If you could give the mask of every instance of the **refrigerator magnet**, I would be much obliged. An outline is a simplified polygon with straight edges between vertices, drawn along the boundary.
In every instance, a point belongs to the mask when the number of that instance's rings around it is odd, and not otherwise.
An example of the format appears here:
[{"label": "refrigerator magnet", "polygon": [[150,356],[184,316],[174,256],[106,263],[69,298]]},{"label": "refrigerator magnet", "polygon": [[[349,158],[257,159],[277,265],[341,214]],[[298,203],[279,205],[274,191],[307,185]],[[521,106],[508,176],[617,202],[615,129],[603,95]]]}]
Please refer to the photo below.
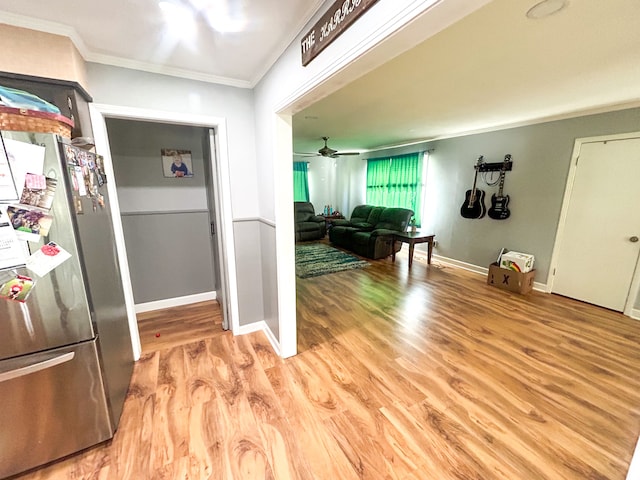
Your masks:
[{"label": "refrigerator magnet", "polygon": [[84,175],[81,167],[76,166],[75,168],[74,166],[74,172],[75,176],[78,186],[78,194],[81,196],[85,196],[87,195],[86,186],[84,178]]},{"label": "refrigerator magnet", "polygon": [[10,221],[16,233],[17,239],[36,242],[40,240],[40,236],[47,236],[53,220],[52,216],[45,213],[41,210],[24,206],[7,206],[7,211]]},{"label": "refrigerator magnet", "polygon": [[71,258],[71,254],[54,242],[49,242],[34,253],[27,259],[26,266],[29,270],[35,273],[41,278],[68,259]]},{"label": "refrigerator magnet", "polygon": [[53,202],[57,185],[57,180],[40,175],[27,173],[25,181],[25,185],[19,202],[24,205],[28,205],[49,211],[51,209]]},{"label": "refrigerator magnet", "polygon": [[22,275],[17,275],[0,287],[0,298],[3,298],[14,301],[25,302],[32,290],[35,283],[32,278]]}]

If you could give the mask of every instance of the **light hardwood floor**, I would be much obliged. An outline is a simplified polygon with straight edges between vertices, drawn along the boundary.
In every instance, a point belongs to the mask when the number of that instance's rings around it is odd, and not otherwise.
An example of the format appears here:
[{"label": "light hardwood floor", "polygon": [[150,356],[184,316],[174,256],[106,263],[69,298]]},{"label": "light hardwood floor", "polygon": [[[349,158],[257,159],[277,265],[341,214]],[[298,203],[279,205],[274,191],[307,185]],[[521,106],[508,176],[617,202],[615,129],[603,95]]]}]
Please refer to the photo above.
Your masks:
[{"label": "light hardwood floor", "polygon": [[[640,323],[613,312],[557,296],[535,292],[521,297],[486,285],[484,277],[457,269],[415,262],[410,272],[403,257],[394,264],[384,259],[362,269],[298,281],[298,356],[283,361],[276,357],[262,332],[239,337],[221,331],[218,310],[210,303],[145,315],[140,324],[145,351],[135,370],[118,432],[112,441],[24,476],[19,480],[68,479],[210,479],[221,480],[258,479],[290,480],[412,479],[543,480],[624,480],[640,428]],[[198,325],[192,335],[180,331],[193,321]]]}]

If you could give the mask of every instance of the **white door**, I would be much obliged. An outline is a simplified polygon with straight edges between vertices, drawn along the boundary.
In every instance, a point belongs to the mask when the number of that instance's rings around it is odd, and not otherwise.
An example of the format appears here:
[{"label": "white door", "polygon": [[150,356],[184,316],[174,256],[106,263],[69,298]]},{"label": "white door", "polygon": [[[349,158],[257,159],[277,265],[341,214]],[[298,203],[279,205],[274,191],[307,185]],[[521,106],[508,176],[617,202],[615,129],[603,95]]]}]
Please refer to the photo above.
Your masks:
[{"label": "white door", "polygon": [[206,180],[207,190],[208,207],[210,216],[210,228],[212,252],[215,264],[216,272],[216,297],[221,309],[223,318],[222,327],[226,330],[230,330],[229,319],[228,283],[226,255],[223,240],[223,236],[219,234],[219,228],[223,224],[220,207],[221,203],[219,177],[220,179],[219,163],[217,159],[215,132],[213,129],[208,129],[207,135],[208,152],[205,152],[205,159],[207,176]]},{"label": "white door", "polygon": [[640,164],[640,138],[585,143],[581,145],[556,264],[552,292],[618,311],[623,311],[628,297],[640,251]]}]

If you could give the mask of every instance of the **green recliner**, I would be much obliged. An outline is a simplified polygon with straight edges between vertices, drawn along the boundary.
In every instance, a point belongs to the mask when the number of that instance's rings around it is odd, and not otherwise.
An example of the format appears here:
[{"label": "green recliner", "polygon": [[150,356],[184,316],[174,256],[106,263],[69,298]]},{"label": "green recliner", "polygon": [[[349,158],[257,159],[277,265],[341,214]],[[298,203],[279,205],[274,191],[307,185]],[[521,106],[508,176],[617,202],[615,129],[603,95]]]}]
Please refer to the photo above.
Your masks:
[{"label": "green recliner", "polygon": [[[359,255],[373,259],[384,258],[392,254],[393,233],[405,231],[414,212],[409,209],[399,208],[376,207],[368,205],[362,205],[354,208],[350,221],[340,224],[335,224],[329,231],[329,238],[332,244],[352,251]],[[364,222],[360,215],[367,210],[363,207],[369,207],[369,214]],[[396,246],[396,251],[400,250],[402,244],[398,242]]]},{"label": "green recliner", "polygon": [[295,241],[305,241],[321,239],[325,237],[326,233],[326,225],[324,217],[316,215],[314,207],[311,202],[294,202]]}]

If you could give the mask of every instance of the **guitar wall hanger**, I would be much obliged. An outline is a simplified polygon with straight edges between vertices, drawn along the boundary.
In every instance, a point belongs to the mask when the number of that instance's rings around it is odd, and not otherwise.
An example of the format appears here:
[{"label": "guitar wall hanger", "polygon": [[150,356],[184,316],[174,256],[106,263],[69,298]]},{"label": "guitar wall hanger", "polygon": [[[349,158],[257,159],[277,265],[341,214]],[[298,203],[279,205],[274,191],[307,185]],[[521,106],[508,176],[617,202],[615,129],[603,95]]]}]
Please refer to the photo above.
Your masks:
[{"label": "guitar wall hanger", "polygon": [[512,160],[507,160],[509,161],[490,163],[481,163],[474,166],[479,172],[489,172],[510,171],[512,170],[513,162]]},{"label": "guitar wall hanger", "polygon": [[[504,158],[503,162],[489,163],[484,163],[484,157],[480,156],[474,166],[475,171],[472,189],[466,191],[465,198],[460,210],[461,216],[468,219],[481,219],[488,213],[490,218],[497,220],[504,220],[510,217],[510,211],[508,207],[510,199],[508,195],[503,195],[503,189],[506,171],[512,171],[512,159],[510,154],[506,154]],[[500,171],[499,184],[499,190],[497,194],[493,194],[491,198],[491,206],[488,212],[484,204],[485,192],[477,187],[477,177],[480,172],[495,172]],[[492,186],[499,182],[489,183],[485,181],[487,185]]]}]

